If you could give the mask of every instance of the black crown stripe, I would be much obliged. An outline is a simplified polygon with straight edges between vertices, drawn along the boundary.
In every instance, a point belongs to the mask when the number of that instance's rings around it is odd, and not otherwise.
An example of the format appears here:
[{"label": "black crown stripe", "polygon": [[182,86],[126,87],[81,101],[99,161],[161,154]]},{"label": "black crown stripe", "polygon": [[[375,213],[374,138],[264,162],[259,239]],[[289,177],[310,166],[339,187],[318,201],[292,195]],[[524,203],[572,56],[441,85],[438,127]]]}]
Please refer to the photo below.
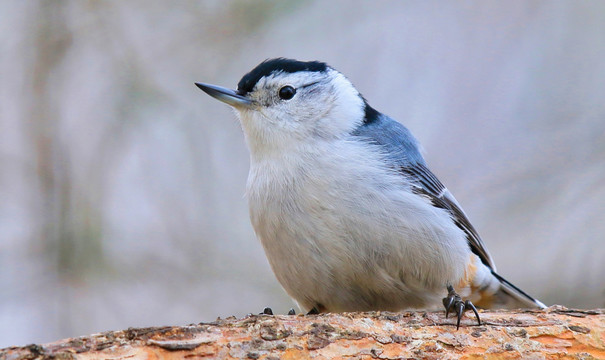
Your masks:
[{"label": "black crown stripe", "polygon": [[278,72],[293,73],[301,71],[324,72],[326,71],[328,67],[326,63],[315,61],[306,62],[283,58],[274,58],[265,60],[248,73],[242,77],[238,84],[238,93],[244,95],[252,91],[257,82],[264,77]]}]

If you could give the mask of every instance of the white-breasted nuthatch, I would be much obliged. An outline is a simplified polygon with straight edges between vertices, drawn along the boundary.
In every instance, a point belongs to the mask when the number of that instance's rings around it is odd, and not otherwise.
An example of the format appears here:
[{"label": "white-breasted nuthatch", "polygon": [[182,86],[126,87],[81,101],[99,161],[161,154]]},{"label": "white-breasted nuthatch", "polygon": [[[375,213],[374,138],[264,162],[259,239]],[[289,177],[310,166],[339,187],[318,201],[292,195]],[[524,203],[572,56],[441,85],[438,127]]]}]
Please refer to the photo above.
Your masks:
[{"label": "white-breasted nuthatch", "polygon": [[279,58],[264,61],[242,78],[236,91],[208,84],[196,83],[205,93],[234,107],[241,123],[250,152],[250,167],[247,190],[251,221],[278,281],[303,309],[312,312],[332,312],[382,310],[398,311],[407,308],[432,309],[439,303],[458,315],[458,327],[464,310],[472,309],[479,318],[474,305],[488,308],[493,307],[546,306],[497,274],[494,262],[481,239],[454,197],[428,168],[420,152],[418,142],[406,127],[371,107],[345,76],[322,62],[307,62]]}]

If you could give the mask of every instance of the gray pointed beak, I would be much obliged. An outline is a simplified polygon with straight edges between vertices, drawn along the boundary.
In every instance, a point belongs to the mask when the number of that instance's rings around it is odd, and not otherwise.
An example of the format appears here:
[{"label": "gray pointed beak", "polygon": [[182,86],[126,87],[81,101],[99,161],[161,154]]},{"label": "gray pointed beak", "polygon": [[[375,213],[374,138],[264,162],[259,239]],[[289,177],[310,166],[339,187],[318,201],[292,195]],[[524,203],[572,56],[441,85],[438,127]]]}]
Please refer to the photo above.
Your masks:
[{"label": "gray pointed beak", "polygon": [[196,83],[194,84],[209,95],[231,106],[236,107],[249,107],[253,102],[252,100],[246,97],[239,94],[235,91],[230,89],[214,85],[202,83]]}]

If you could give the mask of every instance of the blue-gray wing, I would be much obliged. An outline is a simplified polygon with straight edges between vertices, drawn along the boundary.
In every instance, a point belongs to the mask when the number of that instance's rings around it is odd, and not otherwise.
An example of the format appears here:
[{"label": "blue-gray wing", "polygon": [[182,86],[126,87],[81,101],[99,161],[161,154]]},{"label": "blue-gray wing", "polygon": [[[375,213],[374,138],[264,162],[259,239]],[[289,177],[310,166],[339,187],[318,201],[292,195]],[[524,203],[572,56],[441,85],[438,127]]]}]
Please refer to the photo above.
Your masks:
[{"label": "blue-gray wing", "polygon": [[406,127],[385,115],[377,112],[366,104],[366,122],[354,131],[353,135],[361,137],[371,143],[382,147],[390,166],[399,171],[413,184],[414,190],[418,195],[426,197],[433,205],[448,211],[456,225],[465,233],[471,251],[477,255],[484,264],[496,271],[495,264],[477,232],[456,200],[450,192],[428,168],[420,152],[419,145],[417,141]]}]

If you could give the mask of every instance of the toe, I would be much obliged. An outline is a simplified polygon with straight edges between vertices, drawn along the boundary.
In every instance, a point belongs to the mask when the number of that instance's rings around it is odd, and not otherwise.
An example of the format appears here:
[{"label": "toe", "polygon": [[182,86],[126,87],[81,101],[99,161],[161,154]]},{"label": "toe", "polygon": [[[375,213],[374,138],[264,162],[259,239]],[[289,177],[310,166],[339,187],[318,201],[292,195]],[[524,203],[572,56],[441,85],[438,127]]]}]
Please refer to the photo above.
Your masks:
[{"label": "toe", "polygon": [[478,322],[478,325],[481,325],[481,321],[477,310],[473,303],[469,300],[466,300],[465,303],[465,308],[467,309],[471,309],[474,313]]},{"label": "toe", "polygon": [[455,304],[457,317],[457,331],[459,328],[461,319],[463,314],[465,310],[465,305],[464,303],[460,301]]},{"label": "toe", "polygon": [[444,298],[443,299],[443,304],[445,308],[445,317],[447,318],[449,314],[450,310],[452,310],[453,304],[454,306],[455,298],[450,296],[449,296]]}]

